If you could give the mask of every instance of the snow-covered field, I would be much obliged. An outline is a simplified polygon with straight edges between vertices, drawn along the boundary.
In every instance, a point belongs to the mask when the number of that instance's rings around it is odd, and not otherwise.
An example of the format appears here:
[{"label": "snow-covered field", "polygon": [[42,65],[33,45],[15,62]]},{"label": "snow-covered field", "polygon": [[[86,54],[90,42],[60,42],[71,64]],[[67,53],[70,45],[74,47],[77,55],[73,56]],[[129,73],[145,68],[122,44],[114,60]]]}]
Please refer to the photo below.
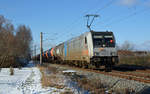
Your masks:
[{"label": "snow-covered field", "polygon": [[16,68],[14,70],[14,75],[11,76],[10,73],[10,69],[8,68],[2,68],[1,72],[0,73],[0,94],[59,94],[59,93],[55,91],[58,89],[54,88],[42,88],[41,81],[41,74],[38,68],[37,67],[33,67],[33,65],[31,61],[30,64],[28,67],[20,69],[20,70]]}]

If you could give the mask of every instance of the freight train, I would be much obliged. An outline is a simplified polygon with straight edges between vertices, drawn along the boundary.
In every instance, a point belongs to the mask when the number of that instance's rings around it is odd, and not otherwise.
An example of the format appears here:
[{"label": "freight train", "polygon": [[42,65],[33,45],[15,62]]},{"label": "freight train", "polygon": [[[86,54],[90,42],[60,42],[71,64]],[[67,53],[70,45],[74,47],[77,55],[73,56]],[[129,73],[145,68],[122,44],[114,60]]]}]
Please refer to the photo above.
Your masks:
[{"label": "freight train", "polygon": [[86,32],[83,34],[77,37],[71,39],[58,45],[55,47],[48,50],[43,53],[44,60],[47,61],[52,61],[56,63],[68,64],[69,65],[81,67],[88,68],[98,68],[101,66],[105,66],[105,70],[107,71],[111,71],[113,64],[114,66],[117,62],[118,64],[118,56],[116,47],[116,43],[115,38],[113,32],[107,32],[109,31],[104,32],[100,32],[90,31],[91,32]]}]

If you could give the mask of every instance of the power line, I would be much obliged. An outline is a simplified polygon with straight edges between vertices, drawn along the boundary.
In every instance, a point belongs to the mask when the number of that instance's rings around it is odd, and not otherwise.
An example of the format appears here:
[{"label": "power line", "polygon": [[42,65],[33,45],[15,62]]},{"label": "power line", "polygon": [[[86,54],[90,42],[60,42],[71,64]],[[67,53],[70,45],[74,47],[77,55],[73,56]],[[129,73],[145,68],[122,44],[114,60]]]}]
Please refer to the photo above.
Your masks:
[{"label": "power line", "polygon": [[95,13],[96,14],[106,8],[113,4],[115,0],[110,0],[110,2],[106,3],[102,8],[98,9],[97,10]]},{"label": "power line", "polygon": [[[114,16],[110,16],[112,17],[107,18],[102,21],[97,22],[96,24],[101,23],[105,23],[109,21],[111,21]],[[108,6],[107,5],[109,6],[114,3],[114,0],[112,0],[105,5],[107,6],[104,6],[104,8]],[[118,16],[117,14],[115,17]],[[100,8],[99,10],[101,10]],[[145,1],[146,1],[147,0],[145,0]],[[136,7],[135,8],[136,10]],[[102,7],[102,9],[103,9],[103,8]]]},{"label": "power line", "polygon": [[102,7],[96,10],[95,14],[96,14],[106,8],[112,5],[115,1],[116,0],[111,0]]},{"label": "power line", "polygon": [[143,9],[139,11],[137,11],[124,17],[110,23],[106,25],[106,26],[110,25],[121,22],[130,18],[134,16],[144,12],[148,10],[150,8],[146,8],[144,9]]},{"label": "power line", "polygon": [[[81,18],[83,18],[83,15],[82,15],[76,19],[73,23],[70,24],[67,26],[67,30],[66,31],[71,31],[72,28],[73,28],[73,24],[77,24],[80,21]],[[96,10],[96,13],[98,13],[100,11],[108,7],[108,6],[110,6],[111,4],[113,4],[114,0],[112,0],[104,5],[104,6],[99,9]],[[67,34],[67,36],[70,36],[70,32],[68,33],[63,34],[63,36],[62,35],[59,35],[57,39],[61,38],[66,36],[64,36],[65,35]],[[85,14],[88,13],[89,11],[93,10],[93,8],[91,8],[84,12],[83,14]],[[96,7],[98,7],[99,3],[97,3],[97,5],[94,7],[94,10]],[[71,36],[73,36],[74,34],[71,32]],[[47,41],[48,39],[43,41]],[[98,0],[98,2],[101,2]],[[47,34],[47,33],[44,33],[44,34]],[[58,34],[55,34],[58,35]],[[82,16],[82,17],[81,16]],[[69,28],[70,27],[70,28]]]},{"label": "power line", "polygon": [[[113,17],[119,16],[117,15],[112,17],[110,17],[106,19],[103,20],[103,21],[95,23],[98,24],[98,23],[105,24],[106,22],[110,22],[111,23],[109,23],[106,25],[104,26],[112,25],[110,24],[118,23],[131,17],[137,14],[139,14],[139,11],[138,11],[135,12],[130,14],[122,18],[111,22],[109,21],[111,21]],[[142,12],[143,12],[147,10],[146,8],[142,10],[139,10]],[[144,0],[144,2],[148,1],[149,0]],[[135,10],[136,10],[136,9],[135,8]]]},{"label": "power line", "polygon": [[70,24],[67,26],[66,26],[68,30],[68,27],[72,26],[70,27],[74,26],[72,25],[78,22],[79,20],[83,18],[83,14],[84,15],[91,11],[91,9],[92,11],[94,7],[94,10],[97,6],[98,8],[99,2],[102,0],[98,0],[97,4],[96,2],[97,5],[92,8],[90,8],[82,13],[82,15],[75,20]]},{"label": "power line", "polygon": [[[104,9],[108,7],[112,4],[114,4],[112,3],[116,0],[111,0],[111,1],[105,4],[102,8],[98,9],[97,9],[95,13],[97,13]],[[67,27],[67,31],[71,30],[73,28],[73,24],[77,23],[75,24],[77,24],[81,18],[82,18],[83,18],[83,14],[82,17],[79,17],[79,18],[75,20],[71,25],[70,23],[70,28]],[[85,14],[92,10],[92,8],[91,8],[85,12],[83,13]],[[94,8],[97,7],[96,5]],[[71,34],[66,34],[69,35]]]}]

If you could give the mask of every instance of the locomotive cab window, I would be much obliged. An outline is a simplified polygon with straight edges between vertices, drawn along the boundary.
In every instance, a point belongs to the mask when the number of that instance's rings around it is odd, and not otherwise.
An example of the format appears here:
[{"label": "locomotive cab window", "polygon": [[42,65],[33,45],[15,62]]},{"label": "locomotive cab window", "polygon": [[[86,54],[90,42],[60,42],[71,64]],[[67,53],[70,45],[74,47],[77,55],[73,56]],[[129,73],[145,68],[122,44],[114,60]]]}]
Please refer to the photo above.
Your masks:
[{"label": "locomotive cab window", "polygon": [[93,43],[94,47],[98,48],[101,47],[115,47],[115,43],[114,38],[112,34],[102,34],[104,35],[98,34],[94,34],[93,37]]},{"label": "locomotive cab window", "polygon": [[95,35],[93,37],[93,41],[94,47],[102,47],[102,45],[104,41],[103,40],[103,36]]}]

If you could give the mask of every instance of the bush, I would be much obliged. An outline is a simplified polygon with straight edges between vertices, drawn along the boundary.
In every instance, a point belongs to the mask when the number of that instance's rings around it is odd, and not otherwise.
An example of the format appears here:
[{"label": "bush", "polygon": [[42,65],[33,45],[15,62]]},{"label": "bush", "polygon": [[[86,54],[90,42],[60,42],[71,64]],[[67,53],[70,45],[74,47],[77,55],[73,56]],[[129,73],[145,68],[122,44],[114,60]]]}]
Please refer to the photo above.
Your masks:
[{"label": "bush", "polygon": [[19,25],[16,29],[14,26],[9,20],[4,17],[5,16],[0,15],[0,67],[9,68],[10,66],[14,67],[18,67],[18,63],[19,64],[23,63],[24,64],[23,62],[17,62],[18,58],[26,58],[30,59],[31,53],[30,55],[31,49],[31,44],[32,40],[31,29],[28,27],[24,25]]},{"label": "bush", "polygon": [[14,68],[12,67],[10,67],[10,75],[14,75]]},{"label": "bush", "polygon": [[65,92],[61,92],[60,94],[75,94],[71,91],[63,91]]},{"label": "bush", "polygon": [[[66,86],[59,84],[62,83],[64,80],[60,77],[62,76],[58,76],[61,74],[58,74],[57,69],[58,68],[51,67],[47,66],[49,67],[45,66],[47,67],[39,66],[39,68],[42,74],[41,82],[43,87],[54,87],[58,89],[62,89]],[[49,71],[51,71],[51,73],[49,76]]]},{"label": "bush", "polygon": [[95,79],[97,78],[93,79],[89,79],[85,77],[81,78],[81,77],[77,75],[73,77],[72,80],[78,83],[78,86],[84,90],[86,90],[90,92],[90,94],[105,94],[105,90],[107,86],[108,87],[106,84],[102,83],[100,79]]},{"label": "bush", "polygon": [[118,89],[114,91],[116,94],[136,94],[135,91],[135,90],[127,88],[123,88],[125,89]]},{"label": "bush", "polygon": [[21,66],[18,67],[20,71],[22,68],[22,66]]},{"label": "bush", "polygon": [[21,67],[23,67],[28,64],[26,62],[29,62],[27,61],[25,62],[25,60],[21,60],[20,58],[13,56],[7,56],[9,57],[5,57],[7,58],[3,60],[0,60],[1,61],[0,64],[0,68],[10,68],[11,65],[12,67],[21,69]]}]

